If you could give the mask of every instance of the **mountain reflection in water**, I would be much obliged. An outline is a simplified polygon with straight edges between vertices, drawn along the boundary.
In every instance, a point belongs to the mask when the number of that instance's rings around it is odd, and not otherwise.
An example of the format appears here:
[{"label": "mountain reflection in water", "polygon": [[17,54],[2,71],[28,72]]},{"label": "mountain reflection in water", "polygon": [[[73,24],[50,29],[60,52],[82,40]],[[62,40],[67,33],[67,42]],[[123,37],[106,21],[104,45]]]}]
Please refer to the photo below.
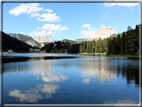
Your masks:
[{"label": "mountain reflection in water", "polygon": [[[132,96],[137,90],[133,91],[136,88],[138,91],[139,84],[139,62],[137,59],[125,58],[111,58],[103,56],[87,56],[73,57],[69,57],[55,57],[57,58],[51,57],[40,57],[24,58],[26,57],[20,58],[4,58],[5,62],[3,64],[4,92],[8,94],[8,96],[3,98],[8,98],[14,97],[18,101],[22,103],[46,103],[50,104],[55,102],[56,104],[58,103],[62,104],[63,103],[84,103],[84,101],[94,103],[98,102],[104,104],[131,104],[130,101],[132,104],[139,103],[136,97],[138,93],[136,93],[135,99],[128,98],[127,96]],[[127,89],[125,86],[125,80],[127,85],[132,87]],[[88,97],[93,98],[92,100],[84,100]],[[128,90],[132,88],[132,90],[130,94],[128,94]],[[55,58],[57,60],[51,60]],[[8,102],[5,99],[4,102]],[[47,99],[50,102],[46,102]],[[124,96],[121,95],[123,92]],[[116,88],[118,89],[116,93]],[[135,88],[133,86],[134,83]],[[14,102],[14,98],[12,101]],[[76,99],[80,99],[79,101]],[[103,100],[102,98],[103,95]]]}]

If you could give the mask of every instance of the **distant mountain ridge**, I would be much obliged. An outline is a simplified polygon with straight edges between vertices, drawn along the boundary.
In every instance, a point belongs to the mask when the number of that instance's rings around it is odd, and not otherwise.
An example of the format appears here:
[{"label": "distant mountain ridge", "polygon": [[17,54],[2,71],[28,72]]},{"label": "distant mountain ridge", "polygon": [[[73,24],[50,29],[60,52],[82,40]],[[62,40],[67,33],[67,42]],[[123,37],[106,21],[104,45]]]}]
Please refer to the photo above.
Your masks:
[{"label": "distant mountain ridge", "polygon": [[79,43],[87,41],[92,41],[96,39],[93,38],[82,38],[74,40],[78,43]]},{"label": "distant mountain ridge", "polygon": [[93,34],[88,37],[89,38],[84,38],[76,39],[75,41],[79,43],[81,42],[88,41],[96,40],[96,42],[99,38],[103,39],[109,37],[114,34],[116,34],[116,30],[114,30],[110,25],[108,28],[104,25],[102,25],[102,27],[97,31]]},{"label": "distant mountain ridge", "polygon": [[27,44],[27,43],[24,42],[18,39],[14,38],[9,35],[5,34],[7,33],[1,32],[0,32],[2,35],[2,47],[3,51],[14,50],[12,51],[19,52],[28,52],[31,47],[32,49],[32,46]]},{"label": "distant mountain ridge", "polygon": [[72,40],[67,39],[63,39],[63,40],[60,41],[63,42],[67,42],[71,44],[77,44],[77,42]]},{"label": "distant mountain ridge", "polygon": [[36,41],[31,37],[27,35],[22,34],[10,33],[6,33],[6,34],[11,36],[12,37],[20,40],[32,46],[41,47],[41,44]]},{"label": "distant mountain ridge", "polygon": [[[70,42],[68,43],[73,44],[80,43],[86,41],[91,41],[95,40],[96,42],[99,38],[103,39],[112,36],[110,35],[116,36],[116,30],[114,30],[110,25],[108,28],[104,25],[102,25],[102,27],[97,31],[93,34],[91,35],[87,38],[82,38],[74,40],[64,39],[60,41],[63,42]],[[50,36],[50,35],[35,36],[34,38],[31,37],[27,35],[22,34],[10,33],[5,33],[9,35],[10,35],[10,36],[18,39],[32,46],[41,47],[42,47],[46,44],[53,42],[55,42]]]}]

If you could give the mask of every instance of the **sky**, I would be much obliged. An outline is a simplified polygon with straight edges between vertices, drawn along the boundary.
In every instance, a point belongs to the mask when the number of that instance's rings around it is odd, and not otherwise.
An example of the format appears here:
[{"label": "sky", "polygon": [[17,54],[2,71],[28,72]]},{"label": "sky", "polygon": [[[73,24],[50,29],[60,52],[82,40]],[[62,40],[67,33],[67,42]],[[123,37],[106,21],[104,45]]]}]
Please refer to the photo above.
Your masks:
[{"label": "sky", "polygon": [[27,35],[32,37],[46,35],[50,35],[53,40],[60,40],[67,39],[74,40],[82,38],[86,38],[93,34],[98,30],[100,29],[102,25],[105,25],[108,29],[108,26],[112,26],[112,28],[116,30],[117,34],[127,30],[127,27],[130,26],[134,29],[136,25],[140,23],[140,5],[137,3],[3,3],[3,32],[8,33],[19,33]]}]

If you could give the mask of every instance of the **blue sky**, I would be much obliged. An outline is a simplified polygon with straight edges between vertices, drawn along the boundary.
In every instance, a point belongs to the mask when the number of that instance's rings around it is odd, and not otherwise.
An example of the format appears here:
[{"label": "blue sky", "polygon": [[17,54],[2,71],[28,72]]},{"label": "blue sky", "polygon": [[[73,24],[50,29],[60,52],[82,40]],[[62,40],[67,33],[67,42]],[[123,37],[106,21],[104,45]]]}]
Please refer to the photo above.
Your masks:
[{"label": "blue sky", "polygon": [[136,24],[140,24],[140,17],[139,4],[129,3],[33,3],[35,4],[29,3],[3,3],[3,32],[10,33],[21,33],[34,37],[37,35],[41,36],[41,35],[45,34],[50,35],[53,40],[60,40],[69,38],[71,40],[80,39],[78,38],[84,37],[88,37],[96,31],[101,28],[102,25],[104,25],[108,28],[109,25],[113,27],[116,31],[117,33],[121,33],[124,31],[126,31],[128,26],[135,28]]}]

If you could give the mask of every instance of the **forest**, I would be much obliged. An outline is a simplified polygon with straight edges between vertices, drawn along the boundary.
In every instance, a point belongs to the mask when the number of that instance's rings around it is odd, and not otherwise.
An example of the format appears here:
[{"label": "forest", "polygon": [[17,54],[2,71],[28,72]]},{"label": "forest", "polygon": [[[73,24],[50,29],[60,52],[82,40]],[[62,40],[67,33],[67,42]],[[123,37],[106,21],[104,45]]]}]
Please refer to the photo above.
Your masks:
[{"label": "forest", "polygon": [[121,34],[114,34],[107,38],[102,39],[100,38],[99,40],[95,41],[96,40],[91,41],[87,41],[77,44],[71,44],[67,42],[63,42],[59,41],[52,43],[46,44],[43,48],[42,46],[41,51],[45,51],[49,53],[61,53],[65,52],[70,53],[106,53],[108,55],[125,55],[132,54],[130,55],[138,54],[139,52],[139,25],[136,25],[135,29],[132,29],[129,25],[126,32],[122,32]]},{"label": "forest", "polygon": [[30,48],[34,48],[32,46],[27,44],[27,43],[21,41],[6,34],[2,32],[0,32],[2,36],[2,51],[8,51],[8,49],[11,49],[16,52],[28,52]]}]

